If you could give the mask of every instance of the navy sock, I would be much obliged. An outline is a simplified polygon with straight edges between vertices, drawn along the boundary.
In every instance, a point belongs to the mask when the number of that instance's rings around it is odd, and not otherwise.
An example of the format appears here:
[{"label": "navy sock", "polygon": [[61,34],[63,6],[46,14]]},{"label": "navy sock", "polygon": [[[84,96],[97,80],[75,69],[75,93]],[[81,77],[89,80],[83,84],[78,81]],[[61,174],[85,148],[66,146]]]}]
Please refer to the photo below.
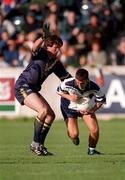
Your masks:
[{"label": "navy sock", "polygon": [[45,140],[48,133],[50,129],[51,125],[51,124],[44,122],[43,127],[41,131],[40,142],[40,144],[44,145]]},{"label": "navy sock", "polygon": [[34,122],[34,139],[33,137],[34,142],[40,143],[40,138],[41,130],[43,126],[42,122],[40,121],[38,117],[37,116]]}]

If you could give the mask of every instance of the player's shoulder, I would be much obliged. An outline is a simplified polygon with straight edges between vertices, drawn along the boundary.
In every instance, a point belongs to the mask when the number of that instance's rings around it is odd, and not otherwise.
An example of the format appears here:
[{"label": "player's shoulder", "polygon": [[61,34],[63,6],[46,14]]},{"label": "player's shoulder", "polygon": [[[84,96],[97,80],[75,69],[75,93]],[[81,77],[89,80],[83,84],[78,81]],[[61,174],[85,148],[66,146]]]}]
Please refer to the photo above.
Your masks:
[{"label": "player's shoulder", "polygon": [[89,80],[89,88],[92,89],[99,90],[100,89],[99,85],[95,82],[91,80]]},{"label": "player's shoulder", "polygon": [[33,56],[32,54],[32,58],[34,61],[38,60],[42,60],[43,58],[44,62],[47,58],[48,60],[48,55],[46,50],[44,48],[40,48]]},{"label": "player's shoulder", "polygon": [[67,85],[72,85],[72,84],[74,81],[75,80],[74,77],[72,77],[65,79],[63,82]]}]

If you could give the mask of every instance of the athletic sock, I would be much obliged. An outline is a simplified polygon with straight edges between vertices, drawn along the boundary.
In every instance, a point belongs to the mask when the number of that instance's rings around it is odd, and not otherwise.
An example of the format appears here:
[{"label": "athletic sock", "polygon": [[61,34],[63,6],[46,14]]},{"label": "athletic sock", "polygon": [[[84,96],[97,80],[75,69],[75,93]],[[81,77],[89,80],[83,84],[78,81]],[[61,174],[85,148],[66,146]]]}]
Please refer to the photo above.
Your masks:
[{"label": "athletic sock", "polygon": [[39,147],[39,143],[37,143],[34,141],[32,141],[31,146],[35,147]]},{"label": "athletic sock", "polygon": [[45,140],[48,133],[50,129],[51,125],[51,124],[44,122],[41,132],[40,140],[40,144],[44,145]]},{"label": "athletic sock", "polygon": [[91,151],[95,150],[95,148],[91,147],[89,147],[90,152]]},{"label": "athletic sock", "polygon": [[43,126],[43,125],[39,118],[37,116],[34,122],[34,136],[33,141],[39,143],[40,143],[40,138],[41,130]]}]

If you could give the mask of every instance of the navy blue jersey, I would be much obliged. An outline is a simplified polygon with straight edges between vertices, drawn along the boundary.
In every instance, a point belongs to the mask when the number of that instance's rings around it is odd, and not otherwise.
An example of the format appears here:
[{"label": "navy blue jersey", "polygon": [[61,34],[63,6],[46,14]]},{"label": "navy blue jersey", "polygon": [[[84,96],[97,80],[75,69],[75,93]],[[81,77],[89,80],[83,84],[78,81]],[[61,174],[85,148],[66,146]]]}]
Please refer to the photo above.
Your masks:
[{"label": "navy blue jersey", "polygon": [[65,70],[65,69],[61,62],[55,58],[49,58],[49,57],[46,50],[45,49],[41,49],[36,55],[32,57],[32,59],[26,68],[20,75],[15,84],[15,96],[20,103],[21,104],[23,105],[24,99],[25,97],[33,92],[39,93],[38,92],[39,90],[40,92],[41,86],[48,76],[53,73],[62,81],[67,78],[72,76]]},{"label": "navy blue jersey", "polygon": [[67,78],[72,76],[65,70],[65,69],[60,61],[55,58],[50,59],[47,54],[47,51],[43,49],[41,49],[39,53],[35,56],[34,55],[31,61],[24,71],[22,72],[17,81],[15,85],[18,89],[18,86],[26,84],[28,84],[32,90],[37,91],[39,91],[41,88],[41,86],[46,78],[52,73],[53,73],[62,81]]}]

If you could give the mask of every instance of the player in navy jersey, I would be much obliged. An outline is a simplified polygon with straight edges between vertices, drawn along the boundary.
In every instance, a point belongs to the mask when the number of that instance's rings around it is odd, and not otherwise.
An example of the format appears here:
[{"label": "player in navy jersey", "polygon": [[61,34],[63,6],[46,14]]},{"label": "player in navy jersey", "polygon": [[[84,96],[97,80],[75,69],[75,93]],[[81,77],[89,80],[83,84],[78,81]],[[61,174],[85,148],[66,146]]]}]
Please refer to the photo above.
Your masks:
[{"label": "player in navy jersey", "polygon": [[[89,135],[88,154],[90,155],[99,154],[101,153],[96,150],[96,146],[98,142],[99,136],[99,127],[97,119],[95,113],[97,109],[101,108],[102,105],[106,102],[106,98],[104,93],[101,92],[100,88],[97,84],[90,80],[89,79],[89,74],[87,70],[85,69],[78,69],[76,72],[75,77],[72,77],[65,80],[61,83],[57,89],[57,93],[61,96],[61,109],[64,119],[66,123],[68,135],[72,140],[75,145],[78,145],[80,141],[79,138],[79,131],[78,124],[77,120],[80,116],[84,121],[89,130]],[[87,100],[88,99],[90,100],[94,99],[93,106],[91,109],[81,110],[83,109],[78,109],[78,102],[81,100]]]},{"label": "player in navy jersey", "polygon": [[15,84],[15,96],[20,103],[21,105],[25,105],[38,113],[34,123],[34,135],[33,140],[30,147],[31,150],[38,155],[52,155],[52,153],[48,152],[47,148],[44,147],[46,137],[55,118],[55,116],[54,112],[47,101],[44,98],[39,92],[41,90],[41,86],[48,76],[53,73],[62,81],[67,78],[72,76],[65,70],[65,69],[62,64],[58,59],[58,55],[60,51],[60,49],[63,44],[61,38],[56,35],[52,35],[50,34],[48,35],[43,37],[36,40],[33,47],[33,54],[32,59],[26,68],[20,75]]}]

